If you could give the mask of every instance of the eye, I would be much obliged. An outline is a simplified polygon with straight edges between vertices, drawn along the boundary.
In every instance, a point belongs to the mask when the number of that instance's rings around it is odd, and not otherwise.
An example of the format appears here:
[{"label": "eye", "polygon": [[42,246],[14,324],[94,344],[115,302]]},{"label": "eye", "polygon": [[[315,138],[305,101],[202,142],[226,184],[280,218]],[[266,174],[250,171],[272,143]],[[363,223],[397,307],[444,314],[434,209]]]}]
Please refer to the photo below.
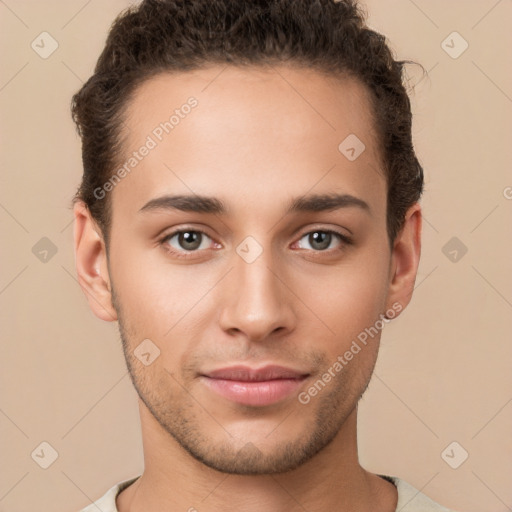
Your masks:
[{"label": "eye", "polygon": [[196,252],[201,249],[207,249],[210,245],[207,240],[213,241],[207,234],[202,231],[194,229],[181,229],[173,232],[165,236],[160,242],[167,251],[174,253]]},{"label": "eye", "polygon": [[333,230],[314,230],[302,236],[298,243],[300,244],[301,240],[306,240],[310,247],[298,247],[304,249],[311,249],[315,251],[325,251],[332,248],[331,245],[333,241],[338,241],[338,245],[334,247],[334,250],[342,249],[344,245],[348,245],[351,244],[351,240],[346,236]]},{"label": "eye", "polygon": [[[212,242],[215,247],[222,247],[215,242],[203,231],[196,229],[181,229],[165,235],[160,242],[164,249],[175,257],[180,258],[186,258],[198,253],[202,250],[212,248]],[[300,249],[312,250],[316,252],[325,252],[329,253],[343,250],[344,247],[352,244],[352,240],[347,236],[332,230],[322,230],[318,229],[304,234],[295,245]],[[309,246],[304,247],[303,239]],[[338,244],[333,247],[333,245],[337,240]]]}]

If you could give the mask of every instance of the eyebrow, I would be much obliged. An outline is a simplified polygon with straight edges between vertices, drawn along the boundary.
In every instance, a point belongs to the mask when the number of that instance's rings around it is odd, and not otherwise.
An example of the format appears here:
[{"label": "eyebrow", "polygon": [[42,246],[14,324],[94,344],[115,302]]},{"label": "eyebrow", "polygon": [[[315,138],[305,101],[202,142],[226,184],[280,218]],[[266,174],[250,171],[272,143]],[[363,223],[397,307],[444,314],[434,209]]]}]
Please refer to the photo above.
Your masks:
[{"label": "eyebrow", "polygon": [[[216,197],[195,195],[166,195],[150,200],[138,212],[145,212],[159,210],[176,210],[208,214],[217,214],[224,215],[228,213],[228,209],[225,203]],[[286,215],[303,212],[315,212],[328,211],[351,207],[355,207],[370,213],[370,207],[366,201],[349,194],[311,194],[293,198],[285,212]]]}]

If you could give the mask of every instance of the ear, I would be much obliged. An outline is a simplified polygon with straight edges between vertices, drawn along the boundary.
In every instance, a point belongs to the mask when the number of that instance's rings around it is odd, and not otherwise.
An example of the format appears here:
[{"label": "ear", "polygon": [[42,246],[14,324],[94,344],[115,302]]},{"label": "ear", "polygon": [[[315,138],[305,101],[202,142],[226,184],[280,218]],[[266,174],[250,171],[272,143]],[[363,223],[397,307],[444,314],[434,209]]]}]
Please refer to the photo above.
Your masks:
[{"label": "ear", "polygon": [[106,249],[101,231],[92,217],[85,203],[79,201],[74,206],[74,248],[76,269],[79,283],[87,298],[90,308],[97,317],[106,321],[117,321],[117,315],[112,303],[110,276],[108,270]]},{"label": "ear", "polygon": [[409,303],[413,293],[420,257],[421,249],[421,237],[422,219],[420,204],[416,203],[410,207],[406,213],[404,224],[393,245],[390,266],[388,295],[386,304],[387,310],[391,309],[397,312],[396,317]]}]

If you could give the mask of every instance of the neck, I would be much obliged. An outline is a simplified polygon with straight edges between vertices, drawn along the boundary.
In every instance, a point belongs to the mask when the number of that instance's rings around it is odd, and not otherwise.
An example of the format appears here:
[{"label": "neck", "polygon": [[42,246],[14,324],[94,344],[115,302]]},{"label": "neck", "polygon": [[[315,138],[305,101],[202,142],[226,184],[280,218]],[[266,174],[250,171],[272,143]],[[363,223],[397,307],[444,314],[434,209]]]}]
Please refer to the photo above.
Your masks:
[{"label": "neck", "polygon": [[141,477],[118,496],[117,505],[119,512],[195,511],[210,512],[222,510],[239,510],[245,512],[259,512],[263,510],[271,512],[313,512],[331,510],[346,512],[355,510],[391,512],[395,510],[397,498],[395,488],[392,484],[365,470],[359,464],[357,453],[357,409],[353,410],[332,442],[314,457],[298,468],[286,473],[266,475],[232,475],[219,472],[204,465],[190,455],[159,425],[139,399],[143,439],[145,468]]}]

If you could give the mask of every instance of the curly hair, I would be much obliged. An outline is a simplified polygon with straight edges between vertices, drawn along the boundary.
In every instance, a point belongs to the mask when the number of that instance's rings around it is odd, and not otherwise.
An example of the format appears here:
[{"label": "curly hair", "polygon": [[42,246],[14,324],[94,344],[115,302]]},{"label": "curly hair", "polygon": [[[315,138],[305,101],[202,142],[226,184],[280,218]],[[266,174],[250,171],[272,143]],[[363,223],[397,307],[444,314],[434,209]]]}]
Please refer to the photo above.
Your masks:
[{"label": "curly hair", "polygon": [[405,86],[405,65],[411,61],[396,61],[384,35],[368,28],[365,21],[366,15],[355,0],[143,0],[139,5],[130,7],[119,15],[113,23],[105,45],[91,77],[72,98],[72,115],[82,142],[83,178],[72,202],[83,201],[100,227],[108,247],[111,212],[111,199],[98,200],[93,192],[108,180],[119,161],[123,144],[123,114],[137,86],[157,74],[165,72],[184,72],[216,64],[230,64],[234,66],[263,66],[282,63],[309,68],[334,76],[352,76],[370,90],[371,105],[387,186],[387,233],[391,245],[403,226],[407,209],[420,199],[423,189],[423,170],[415,154],[412,141],[412,116],[410,102]]}]

